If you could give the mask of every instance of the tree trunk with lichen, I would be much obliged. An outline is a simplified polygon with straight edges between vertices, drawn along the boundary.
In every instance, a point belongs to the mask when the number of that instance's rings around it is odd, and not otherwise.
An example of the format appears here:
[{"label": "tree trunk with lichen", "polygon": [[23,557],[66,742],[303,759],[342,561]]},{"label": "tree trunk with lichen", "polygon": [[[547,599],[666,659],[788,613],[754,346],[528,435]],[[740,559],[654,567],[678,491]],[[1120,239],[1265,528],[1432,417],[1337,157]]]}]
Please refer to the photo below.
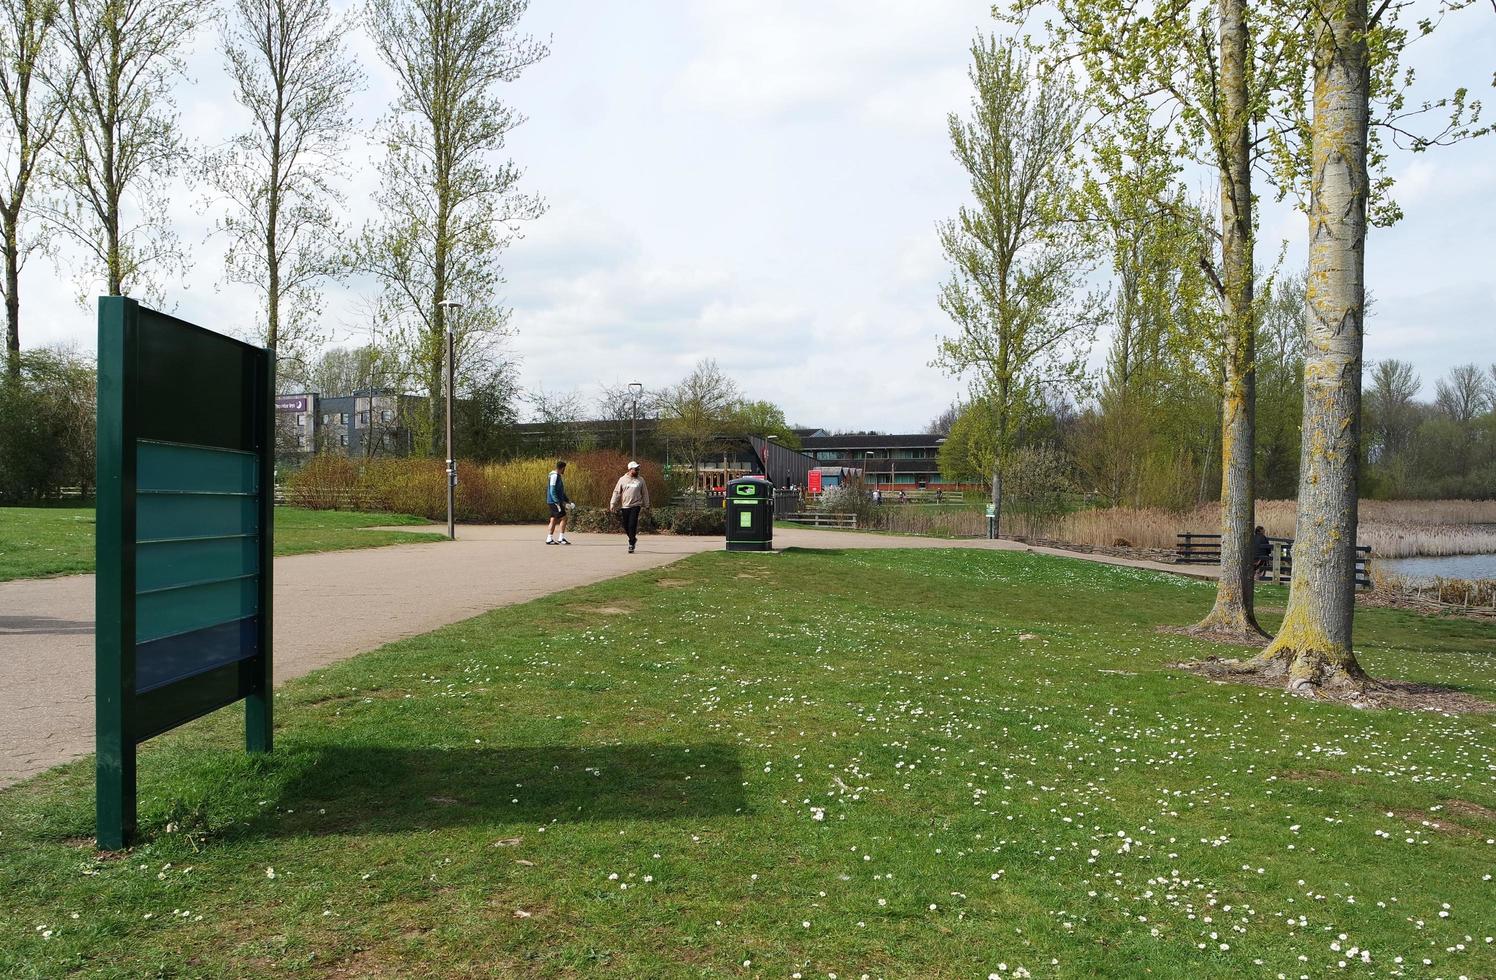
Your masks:
[{"label": "tree trunk with lichen", "polygon": [[1222,456],[1220,570],[1215,603],[1209,614],[1195,627],[1196,631],[1246,637],[1263,636],[1253,610],[1252,543],[1255,496],[1254,479],[1255,408],[1255,321],[1253,313],[1254,244],[1247,64],[1248,34],[1244,0],[1219,0],[1219,34],[1221,94],[1220,130],[1216,140],[1220,153],[1221,235],[1221,286],[1225,307],[1225,344],[1222,425]]},{"label": "tree trunk with lichen", "polygon": [[1288,690],[1309,694],[1319,688],[1360,690],[1367,682],[1352,649],[1364,298],[1364,253],[1368,201],[1367,146],[1369,94],[1366,0],[1331,0],[1319,13],[1314,40],[1314,78],[1309,225],[1309,268],[1306,296],[1307,341],[1300,479],[1290,595],[1283,623],[1274,641],[1252,665],[1287,679]]}]

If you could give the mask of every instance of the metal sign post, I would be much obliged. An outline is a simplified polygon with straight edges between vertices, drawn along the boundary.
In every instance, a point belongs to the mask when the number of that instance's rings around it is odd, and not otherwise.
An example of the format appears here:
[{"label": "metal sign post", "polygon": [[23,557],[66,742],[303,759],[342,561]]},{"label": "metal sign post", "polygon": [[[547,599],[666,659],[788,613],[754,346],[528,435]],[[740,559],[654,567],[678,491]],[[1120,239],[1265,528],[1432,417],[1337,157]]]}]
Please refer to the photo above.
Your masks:
[{"label": "metal sign post", "polygon": [[138,743],[237,700],[246,701],[246,746],[249,751],[271,750],[272,723],[273,355],[269,352],[146,308],[126,297],[102,297],[99,306],[97,463],[96,626],[97,841],[101,849],[116,850],[129,845],[136,828],[136,755]]}]

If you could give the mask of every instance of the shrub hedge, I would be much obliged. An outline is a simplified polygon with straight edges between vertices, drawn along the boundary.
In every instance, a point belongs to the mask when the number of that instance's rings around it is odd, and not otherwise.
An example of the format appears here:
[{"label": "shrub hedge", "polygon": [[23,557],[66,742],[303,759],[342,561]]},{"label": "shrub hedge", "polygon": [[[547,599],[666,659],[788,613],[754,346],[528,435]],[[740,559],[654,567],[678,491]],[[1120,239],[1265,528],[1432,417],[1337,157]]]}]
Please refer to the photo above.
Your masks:
[{"label": "shrub hedge", "polygon": [[[388,511],[444,520],[446,513],[445,461],[433,459],[349,458],[329,454],[316,456],[289,478],[284,491],[289,504],[315,509]],[[545,522],[548,515],[545,499],[547,478],[556,461],[549,458],[535,458],[484,466],[459,460],[455,515],[459,521],[479,523]],[[617,451],[599,450],[569,458],[565,481],[569,496],[581,507],[605,509],[617,478],[624,473],[629,458]],[[668,492],[660,466],[647,461],[640,467],[653,499],[668,500]]]},{"label": "shrub hedge", "polygon": [[[702,509],[679,507],[660,507],[641,513],[640,533],[669,533],[685,535],[722,535],[724,531],[724,519],[720,507]],[[591,533],[622,533],[622,526],[618,518],[603,508],[579,508],[568,523],[569,530]]]}]

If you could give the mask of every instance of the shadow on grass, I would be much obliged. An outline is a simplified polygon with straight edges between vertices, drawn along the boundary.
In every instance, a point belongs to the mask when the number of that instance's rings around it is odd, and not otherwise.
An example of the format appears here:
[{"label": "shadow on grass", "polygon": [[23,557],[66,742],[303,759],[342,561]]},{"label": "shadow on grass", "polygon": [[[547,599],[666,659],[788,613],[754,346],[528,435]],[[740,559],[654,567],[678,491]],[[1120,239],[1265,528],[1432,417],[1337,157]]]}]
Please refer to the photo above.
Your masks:
[{"label": "shadow on grass", "polygon": [[337,746],[314,750],[249,832],[268,836],[405,832],[487,824],[667,820],[734,814],[745,810],[742,767],[736,748],[720,743],[683,745],[477,747],[451,750]]}]

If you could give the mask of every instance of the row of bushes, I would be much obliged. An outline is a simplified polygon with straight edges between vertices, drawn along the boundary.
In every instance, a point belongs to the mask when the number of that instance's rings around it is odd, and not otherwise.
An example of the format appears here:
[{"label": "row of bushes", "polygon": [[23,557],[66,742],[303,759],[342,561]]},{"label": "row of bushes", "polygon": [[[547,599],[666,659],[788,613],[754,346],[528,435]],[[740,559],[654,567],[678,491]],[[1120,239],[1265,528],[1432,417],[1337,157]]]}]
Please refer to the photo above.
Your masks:
[{"label": "row of bushes", "polygon": [[[692,508],[686,507],[659,507],[641,514],[640,533],[669,533],[681,535],[722,535],[724,531],[724,519],[721,507]],[[623,529],[618,518],[605,509],[580,507],[569,522],[569,529],[578,532],[605,533],[621,533]]]},{"label": "row of bushes", "polygon": [[[372,458],[362,459],[320,454],[288,478],[284,491],[287,503],[314,509],[387,511],[444,520],[446,515],[446,478],[444,461],[433,459]],[[547,457],[484,465],[458,461],[456,520],[475,523],[520,523],[545,521],[548,516],[546,501],[547,478],[556,461]],[[582,508],[606,509],[615,482],[625,471],[628,458],[617,451],[597,450],[569,459],[564,479],[568,494]],[[648,461],[640,467],[654,501],[668,502],[668,489],[660,467]]]}]

